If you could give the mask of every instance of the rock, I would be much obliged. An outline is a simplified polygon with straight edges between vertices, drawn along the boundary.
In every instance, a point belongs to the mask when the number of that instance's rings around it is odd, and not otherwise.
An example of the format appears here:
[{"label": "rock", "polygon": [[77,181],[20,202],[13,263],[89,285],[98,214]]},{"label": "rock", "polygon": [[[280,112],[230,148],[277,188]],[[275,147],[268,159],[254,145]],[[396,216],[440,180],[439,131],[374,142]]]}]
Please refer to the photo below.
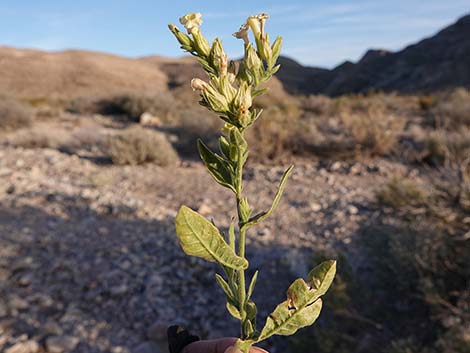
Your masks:
[{"label": "rock", "polygon": [[13,185],[11,185],[6,189],[6,193],[8,194],[12,194],[15,193],[16,189],[17,188]]},{"label": "rock", "polygon": [[7,316],[8,312],[8,310],[6,306],[3,302],[0,302],[0,318]]},{"label": "rock", "polygon": [[322,206],[320,204],[316,203],[310,203],[310,207],[312,211],[317,212],[321,210],[322,208]]},{"label": "rock", "polygon": [[211,207],[208,205],[204,203],[199,207],[198,212],[199,213],[203,215],[206,215],[211,214],[212,210],[213,211]]},{"label": "rock", "polygon": [[63,335],[65,336],[54,336],[47,338],[45,345],[48,353],[60,353],[71,352],[76,348],[79,343],[79,339],[73,336],[69,336]]},{"label": "rock", "polygon": [[29,341],[19,342],[5,350],[5,353],[35,353],[39,351],[39,345],[36,341],[32,340],[27,340]]},{"label": "rock", "polygon": [[157,343],[149,341],[147,341],[142,343],[132,350],[131,349],[131,353],[162,353],[164,352]]},{"label": "rock", "polygon": [[117,297],[121,296],[125,294],[129,291],[129,287],[125,284],[119,284],[121,285],[114,286],[110,288],[110,294],[115,297]]},{"label": "rock", "polygon": [[333,163],[330,168],[331,171],[339,171],[342,167],[342,163],[338,161],[337,161]]},{"label": "rock", "polygon": [[14,309],[19,310],[23,310],[28,308],[29,307],[29,303],[25,300],[21,298],[18,296],[12,296],[9,301],[9,306]]},{"label": "rock", "polygon": [[14,326],[15,322],[15,320],[13,319],[3,319],[1,320],[0,321],[0,334],[5,332],[9,330]]},{"label": "rock", "polygon": [[18,280],[18,284],[25,287],[30,285],[33,279],[33,275],[30,273],[29,273],[22,275]]},{"label": "rock", "polygon": [[151,114],[147,112],[145,112],[140,116],[139,121],[139,123],[144,126],[161,126],[162,124],[161,119],[158,117],[154,116]]},{"label": "rock", "polygon": [[350,215],[354,215],[358,214],[359,211],[358,208],[353,205],[351,205],[347,207],[348,212]]}]

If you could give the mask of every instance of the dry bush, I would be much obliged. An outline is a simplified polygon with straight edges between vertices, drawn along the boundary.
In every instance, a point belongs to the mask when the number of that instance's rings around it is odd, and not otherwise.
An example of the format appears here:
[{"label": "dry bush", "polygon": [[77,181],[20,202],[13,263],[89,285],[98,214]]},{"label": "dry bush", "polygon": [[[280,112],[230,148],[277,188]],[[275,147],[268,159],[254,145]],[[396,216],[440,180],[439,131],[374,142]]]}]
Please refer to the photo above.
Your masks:
[{"label": "dry bush", "polygon": [[287,153],[291,153],[294,149],[294,145],[290,142],[298,130],[299,122],[299,110],[296,103],[292,103],[278,106],[269,106],[265,108],[262,116],[259,120],[255,122],[253,128],[248,131],[247,138],[248,142],[253,148],[253,156],[260,160],[270,160],[281,157]]},{"label": "dry bush", "polygon": [[418,97],[418,102],[420,110],[424,111],[425,112],[429,112],[436,104],[436,97],[431,95],[423,95]]},{"label": "dry bush", "polygon": [[326,298],[324,312],[315,329],[307,328],[289,339],[295,352],[338,353],[468,353],[469,341],[468,323],[470,319],[470,306],[468,288],[470,268],[467,258],[470,250],[470,240],[464,236],[465,228],[455,223],[456,229],[449,230],[450,226],[428,216],[417,216],[406,220],[394,219],[393,224],[366,224],[357,232],[351,245],[354,249],[354,266],[350,265],[345,254],[328,252],[315,255],[314,264],[326,258],[336,258],[338,262],[338,272]]},{"label": "dry bush", "polygon": [[48,148],[59,149],[63,146],[70,144],[71,140],[71,137],[69,132],[62,129],[47,127],[43,127],[39,126],[34,128],[20,130],[7,137],[7,144],[13,146],[31,149],[40,148]]},{"label": "dry bush", "polygon": [[461,130],[457,131],[436,130],[429,133],[426,138],[425,143],[425,149],[423,153],[424,157],[423,160],[432,165],[437,166],[443,165],[447,162],[459,163],[463,163],[466,159],[470,158],[470,128],[462,128]]},{"label": "dry bush", "polygon": [[437,102],[431,111],[436,127],[440,127],[453,130],[463,127],[470,127],[470,90],[459,88],[448,92],[443,93],[437,96]]},{"label": "dry bush", "polygon": [[210,113],[198,106],[189,108],[183,106],[179,109],[178,114],[172,122],[170,130],[177,138],[176,148],[180,154],[193,158],[198,158],[196,146],[196,141],[200,138],[209,146],[214,149],[218,149],[218,132],[223,126],[221,120],[214,114]]},{"label": "dry bush", "polygon": [[169,142],[164,134],[150,130],[137,126],[127,129],[114,136],[110,137],[108,145],[108,154],[114,164],[123,165],[138,165],[146,163],[154,163],[163,166],[175,163],[178,159],[178,155]]},{"label": "dry bush", "polygon": [[0,130],[13,130],[28,126],[31,124],[33,111],[26,105],[13,98],[0,96]]},{"label": "dry bush", "polygon": [[348,134],[352,135],[357,147],[360,151],[376,155],[386,155],[393,151],[397,144],[399,136],[403,133],[405,125],[405,119],[401,117],[392,115],[388,113],[379,105],[367,107],[363,112],[359,113],[354,111],[342,112],[340,116],[343,123]]},{"label": "dry bush", "polygon": [[329,97],[322,95],[311,95],[301,99],[301,109],[306,113],[323,116],[328,116],[334,113],[335,109],[336,101]]},{"label": "dry bush", "polygon": [[164,123],[174,119],[176,103],[173,97],[170,93],[162,92],[157,95],[143,95],[127,94],[104,98],[96,99],[88,97],[81,97],[70,101],[67,109],[69,112],[83,114],[97,114],[123,116],[132,121],[138,121],[140,116],[144,113],[149,113],[160,118]]},{"label": "dry bush", "polygon": [[418,206],[422,204],[426,201],[427,197],[426,193],[412,180],[406,179],[401,179],[397,177],[394,177],[385,185],[380,189],[376,191],[376,199],[379,204],[390,207],[397,208],[409,206]]},{"label": "dry bush", "polygon": [[13,146],[31,149],[40,148],[49,148],[56,149],[62,152],[70,154],[74,154],[81,150],[100,152],[105,144],[105,137],[93,127],[88,127],[82,128],[76,131],[65,130],[54,126],[44,125],[38,125],[33,128],[23,129],[17,131],[9,135],[6,139],[6,144]]}]

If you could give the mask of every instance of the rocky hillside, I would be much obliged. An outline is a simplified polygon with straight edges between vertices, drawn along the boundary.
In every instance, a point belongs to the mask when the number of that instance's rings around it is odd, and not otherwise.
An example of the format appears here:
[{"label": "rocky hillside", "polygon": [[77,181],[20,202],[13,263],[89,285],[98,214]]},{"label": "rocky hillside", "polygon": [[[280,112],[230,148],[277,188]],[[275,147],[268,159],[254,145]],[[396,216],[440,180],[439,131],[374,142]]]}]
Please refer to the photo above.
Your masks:
[{"label": "rocky hillside", "polygon": [[[0,47],[0,94],[11,95],[27,98],[50,97],[70,98],[79,97],[99,97],[130,93],[134,95],[158,95],[172,89],[181,87],[188,92],[190,80],[195,77],[205,78],[205,74],[196,61],[192,57],[170,58],[155,56],[140,58],[129,58],[89,51],[77,50],[68,50],[60,52],[54,52],[6,47]],[[270,82],[271,95],[285,100],[286,94],[279,80],[275,79]]]},{"label": "rocky hillside", "polygon": [[[95,96],[132,92],[136,94],[155,94],[181,86],[193,77],[204,75],[195,61],[189,57],[173,59],[156,56],[134,59],[87,51],[70,50],[61,52],[49,52],[0,47],[0,92],[26,97],[58,96],[62,97]],[[308,94],[324,94],[334,96],[354,92],[366,92],[371,90],[398,91],[405,93],[420,91],[431,91],[460,86],[470,87],[470,14],[429,38],[395,53],[384,50],[369,50],[357,63],[345,62],[332,70],[310,67],[305,67],[291,59],[283,57],[279,60],[283,67],[278,74],[278,78],[289,92]],[[274,96],[281,97],[285,94],[279,81],[273,81]]]},{"label": "rocky hillside", "polygon": [[391,52],[384,50],[369,50],[357,63],[345,62],[332,70],[328,70],[302,66],[291,60],[282,60],[285,64],[279,75],[286,88],[292,92],[296,92],[337,96],[343,94],[365,92],[372,90],[395,91],[406,93],[421,91],[434,91],[459,86],[470,87],[470,14],[463,17],[454,24],[442,30],[435,35],[409,46],[399,52]]},{"label": "rocky hillside", "polygon": [[167,88],[167,76],[158,67],[138,60],[94,52],[73,50],[60,52],[47,52],[35,50],[27,50],[4,47],[0,47],[0,92],[26,97],[74,96],[111,94],[119,92],[150,93],[159,92]]}]

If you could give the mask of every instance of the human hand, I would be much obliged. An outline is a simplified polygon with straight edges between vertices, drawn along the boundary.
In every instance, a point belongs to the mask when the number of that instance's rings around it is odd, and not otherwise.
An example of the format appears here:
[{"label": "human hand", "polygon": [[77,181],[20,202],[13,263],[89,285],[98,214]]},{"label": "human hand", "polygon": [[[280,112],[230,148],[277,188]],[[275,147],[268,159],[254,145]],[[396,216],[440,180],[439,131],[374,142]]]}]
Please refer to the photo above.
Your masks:
[{"label": "human hand", "polygon": [[[237,339],[235,338],[221,338],[221,339],[201,341],[194,342],[190,344],[183,349],[182,353],[242,353],[235,346]],[[270,353],[262,349],[257,347],[253,347],[250,349],[250,353]]]}]

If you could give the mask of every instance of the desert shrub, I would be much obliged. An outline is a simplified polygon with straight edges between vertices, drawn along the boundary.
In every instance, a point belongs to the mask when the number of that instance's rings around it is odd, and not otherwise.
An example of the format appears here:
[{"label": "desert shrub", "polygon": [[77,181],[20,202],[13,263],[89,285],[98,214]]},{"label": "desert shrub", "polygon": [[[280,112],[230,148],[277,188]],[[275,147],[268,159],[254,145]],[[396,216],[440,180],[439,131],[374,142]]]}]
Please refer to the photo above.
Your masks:
[{"label": "desert shrub", "polygon": [[468,353],[470,345],[468,326],[470,311],[468,284],[470,269],[466,254],[470,252],[470,240],[464,236],[465,229],[462,225],[448,232],[448,227],[432,217],[424,216],[411,221],[395,219],[394,225],[378,224],[366,225],[357,232],[353,244],[355,257],[354,268],[341,253],[329,251],[318,256],[338,259],[338,274],[326,298],[323,312],[315,329],[305,329],[291,339],[292,351],[308,353]]},{"label": "desert shrub", "polygon": [[58,149],[62,146],[69,143],[70,139],[70,135],[66,131],[59,129],[54,129],[42,127],[36,127],[33,129],[23,129],[8,137],[7,140],[7,144],[13,146],[31,149],[42,148],[49,148]]},{"label": "desert shrub", "polygon": [[156,96],[134,95],[124,95],[112,97],[107,99],[103,99],[97,102],[97,112],[106,115],[122,115],[127,116],[130,120],[137,121],[142,114],[146,112],[159,117],[164,120],[168,120],[171,119],[171,114],[174,113],[174,107],[175,103],[171,94],[166,93],[162,93]]},{"label": "desert shrub", "polygon": [[301,109],[305,112],[310,113],[316,115],[330,115],[334,112],[335,108],[335,100],[329,97],[322,95],[311,95],[302,99],[301,100]]},{"label": "desert shrub", "polygon": [[379,204],[382,205],[394,208],[398,208],[406,206],[416,206],[423,203],[426,199],[426,194],[412,179],[401,179],[397,177],[394,177],[386,184],[383,187],[376,191],[376,199]]},{"label": "desert shrub", "polygon": [[199,159],[199,155],[195,148],[197,139],[201,139],[209,146],[214,149],[218,149],[218,132],[223,126],[219,119],[213,114],[197,106],[189,108],[184,106],[178,106],[178,113],[170,125],[165,128],[174,135],[177,139],[174,145],[180,155],[184,155],[185,157]]},{"label": "desert shrub", "polygon": [[463,163],[470,155],[470,128],[463,128],[458,131],[435,130],[429,133],[426,139],[425,144],[424,160],[433,165],[442,165],[447,162]]},{"label": "desert shrub", "polygon": [[176,105],[174,98],[170,93],[162,92],[157,95],[148,95],[126,94],[103,98],[80,97],[72,100],[68,103],[67,111],[78,114],[97,114],[123,116],[129,120],[137,122],[143,113],[149,113],[160,118],[164,122],[171,121],[176,113],[175,105]]},{"label": "desert shrub", "polygon": [[108,154],[113,163],[120,165],[137,165],[147,163],[154,163],[162,166],[174,163],[178,160],[178,156],[164,134],[150,130],[137,126],[127,129],[114,136],[110,137],[108,145]]},{"label": "desert shrub", "polygon": [[86,128],[82,128],[74,132],[51,126],[45,125],[40,125],[27,129],[22,129],[11,134],[6,139],[6,145],[31,149],[42,148],[49,148],[56,149],[62,152],[70,154],[74,154],[81,150],[97,151],[100,152],[105,144],[105,138],[95,129],[91,127]]},{"label": "desert shrub", "polygon": [[360,113],[353,111],[347,112],[343,112],[340,116],[346,130],[353,138],[359,151],[369,153],[375,155],[386,155],[393,151],[397,144],[399,136],[404,132],[405,121],[403,118],[389,114],[379,106],[372,106]]},{"label": "desert shrub", "polygon": [[31,124],[32,118],[32,110],[26,105],[15,99],[8,97],[4,97],[0,96],[0,130],[13,130],[28,126]]},{"label": "desert shrub", "polygon": [[282,103],[278,103],[274,105],[269,105],[273,98],[268,96],[265,100],[261,99],[257,104],[257,108],[264,109],[264,115],[266,118],[255,122],[253,128],[247,133],[247,140],[254,150],[254,155],[261,160],[271,160],[293,152],[294,145],[290,142],[299,129],[300,117],[300,111],[298,101],[291,98]]},{"label": "desert shrub", "polygon": [[266,119],[256,121],[253,129],[251,129],[247,135],[248,142],[255,152],[253,154],[260,160],[271,160],[282,156],[291,151],[288,150],[289,146],[287,145],[288,139],[295,131],[295,125],[297,124],[296,117],[289,119],[289,113],[285,108],[273,107],[265,110]]},{"label": "desert shrub", "polygon": [[434,96],[428,95],[418,96],[418,102],[420,110],[427,112],[431,110],[436,104],[436,97]]},{"label": "desert shrub", "polygon": [[459,88],[454,90],[440,94],[435,105],[431,111],[436,127],[440,127],[453,130],[461,128],[462,126],[466,127],[470,127],[470,91],[463,88]]}]

